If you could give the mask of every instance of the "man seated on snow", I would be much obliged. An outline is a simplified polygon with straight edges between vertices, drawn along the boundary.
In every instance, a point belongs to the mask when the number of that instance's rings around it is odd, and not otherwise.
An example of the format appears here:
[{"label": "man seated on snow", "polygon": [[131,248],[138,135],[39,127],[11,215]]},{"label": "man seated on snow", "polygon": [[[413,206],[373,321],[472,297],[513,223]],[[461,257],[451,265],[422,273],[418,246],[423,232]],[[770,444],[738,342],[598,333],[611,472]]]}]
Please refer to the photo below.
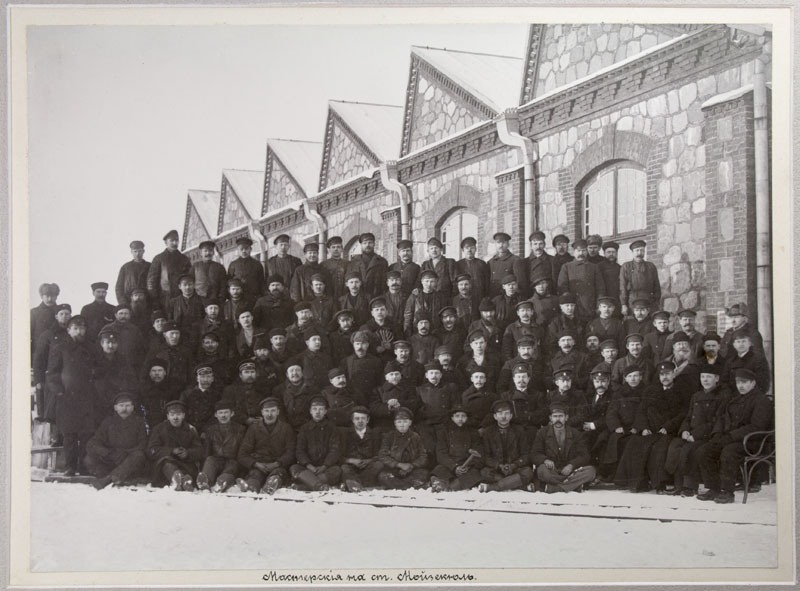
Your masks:
[{"label": "man seated on snow", "polygon": [[427,484],[430,472],[425,467],[429,461],[421,437],[411,429],[413,418],[413,413],[409,408],[401,407],[394,412],[394,429],[383,434],[381,447],[378,458],[384,467],[378,476],[378,480],[382,486],[388,489],[422,488]]},{"label": "man seated on snow", "polygon": [[215,492],[223,492],[233,485],[242,469],[237,460],[238,451],[246,431],[246,426],[231,420],[235,413],[233,401],[227,399],[223,399],[216,402],[214,409],[215,422],[209,425],[200,437],[204,443],[206,457],[201,470],[197,477],[197,487],[201,490],[211,490]]},{"label": "man seated on snow", "polygon": [[485,465],[481,470],[481,478],[487,482],[479,484],[479,491],[484,492],[527,488],[533,478],[533,471],[530,465],[529,456],[530,444],[524,428],[518,424],[512,424],[512,407],[509,401],[500,400],[494,403],[491,409],[496,423],[486,428],[482,436],[485,453]]},{"label": "man seated on snow", "polygon": [[154,463],[152,482],[154,486],[170,482],[173,489],[190,491],[195,489],[194,480],[198,471],[197,463],[203,459],[203,447],[197,430],[185,421],[186,413],[185,404],[177,399],[167,403],[166,408],[167,421],[158,424],[151,432],[147,447],[149,457]]},{"label": "man seated on snow", "polygon": [[84,460],[84,464],[89,472],[95,476],[97,480],[92,484],[99,490],[111,484],[119,486],[124,484],[141,472],[146,463],[145,451],[147,444],[147,434],[144,420],[141,416],[133,414],[134,410],[133,395],[124,392],[116,395],[113,406],[116,415],[104,419],[97,431],[87,444],[87,454]]},{"label": "man seated on snow", "polygon": [[333,368],[328,373],[329,384],[326,388],[322,390],[321,395],[326,399],[328,406],[327,414],[330,421],[338,427],[348,428],[350,424],[350,416],[352,409],[355,405],[354,398],[348,388],[346,375],[342,368]]},{"label": "man seated on snow", "polygon": [[384,465],[377,459],[381,444],[381,433],[369,426],[370,416],[369,409],[363,406],[355,406],[351,412],[351,427],[343,432],[343,462],[341,466],[342,478],[346,487],[349,492],[359,492],[366,486],[373,487],[377,485],[377,477]]},{"label": "man seated on snow", "polygon": [[590,455],[581,432],[567,424],[569,408],[562,400],[550,403],[550,425],[541,429],[537,433],[532,447],[531,458],[539,480],[545,484],[544,492],[569,492],[575,490],[581,490],[584,485],[593,481],[596,475],[595,468],[589,465]]},{"label": "man seated on snow", "polygon": [[318,395],[311,398],[310,409],[311,420],[307,421],[299,430],[296,445],[296,459],[297,463],[291,466],[290,472],[295,482],[303,488],[314,491],[327,490],[338,484],[341,476],[341,470],[339,466],[340,456],[340,434],[335,424],[327,418],[328,402],[324,396]]},{"label": "man seated on snow", "polygon": [[413,411],[418,407],[418,398],[414,387],[402,377],[400,364],[394,360],[388,362],[384,369],[384,381],[382,385],[374,389],[370,398],[369,406],[374,426],[379,432],[387,432],[392,430],[394,413],[401,407],[406,407]]},{"label": "man seated on snow", "polygon": [[449,490],[463,490],[472,488],[480,482],[481,478],[480,469],[483,465],[481,440],[476,429],[468,426],[466,409],[459,404],[455,404],[450,411],[450,421],[445,425],[438,426],[436,434],[436,456],[437,464],[432,472],[431,481],[431,487],[434,492]]},{"label": "man seated on snow", "polygon": [[278,400],[272,396],[262,400],[260,405],[262,420],[249,426],[239,449],[238,461],[248,471],[245,477],[236,479],[237,484],[242,492],[259,491],[271,495],[289,480],[287,469],[294,463],[296,443],[294,431],[286,422],[278,420],[280,412]]}]

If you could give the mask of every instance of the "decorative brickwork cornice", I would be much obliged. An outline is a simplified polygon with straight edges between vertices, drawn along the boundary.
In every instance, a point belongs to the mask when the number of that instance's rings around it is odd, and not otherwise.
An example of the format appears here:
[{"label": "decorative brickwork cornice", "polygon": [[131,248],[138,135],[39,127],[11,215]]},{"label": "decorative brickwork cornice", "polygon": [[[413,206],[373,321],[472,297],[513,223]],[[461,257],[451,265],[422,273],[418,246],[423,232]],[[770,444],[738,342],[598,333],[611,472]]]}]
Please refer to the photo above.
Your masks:
[{"label": "decorative brickwork cornice", "polygon": [[755,36],[744,36],[724,25],[709,26],[643,56],[612,68],[600,75],[589,77],[584,81],[534,100],[520,107],[521,133],[529,137],[535,137],[576,120],[624,102],[629,103],[646,94],[651,94],[666,85],[674,83],[689,76],[698,77],[705,71],[719,68],[726,63],[741,62],[755,57],[761,53],[762,49]]},{"label": "decorative brickwork cornice", "polygon": [[523,83],[520,95],[520,104],[524,104],[530,101],[534,98],[536,78],[539,65],[539,60],[542,40],[546,25],[540,24],[530,24],[529,33],[523,73]]}]

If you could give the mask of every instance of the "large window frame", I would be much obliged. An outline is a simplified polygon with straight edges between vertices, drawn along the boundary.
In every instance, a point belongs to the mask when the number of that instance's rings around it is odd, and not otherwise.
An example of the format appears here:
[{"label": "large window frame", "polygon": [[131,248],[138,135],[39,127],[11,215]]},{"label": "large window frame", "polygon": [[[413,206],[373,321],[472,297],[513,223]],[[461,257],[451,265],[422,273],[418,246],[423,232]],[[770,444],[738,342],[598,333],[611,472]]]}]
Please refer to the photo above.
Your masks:
[{"label": "large window frame", "polygon": [[[478,242],[478,234],[479,218],[478,214],[466,207],[459,207],[452,210],[445,215],[437,226],[437,231],[438,237],[444,245],[444,254],[449,257],[457,260],[461,258],[460,253],[460,244],[463,239],[469,236],[474,237]],[[457,225],[455,228],[455,236],[447,233],[454,231],[449,228],[457,219]],[[465,217],[469,217],[469,219],[465,225]],[[452,249],[447,248],[448,244],[452,245]]]}]

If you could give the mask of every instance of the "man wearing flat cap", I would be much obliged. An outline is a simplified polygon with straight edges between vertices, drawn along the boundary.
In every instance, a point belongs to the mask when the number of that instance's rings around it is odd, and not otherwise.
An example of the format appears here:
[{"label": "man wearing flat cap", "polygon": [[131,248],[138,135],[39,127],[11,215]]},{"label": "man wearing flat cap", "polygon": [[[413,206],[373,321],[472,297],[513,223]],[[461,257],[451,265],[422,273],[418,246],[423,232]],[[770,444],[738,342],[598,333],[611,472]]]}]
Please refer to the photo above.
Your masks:
[{"label": "man wearing flat cap", "polygon": [[494,233],[493,238],[496,249],[496,253],[488,262],[490,274],[490,296],[494,297],[503,294],[503,283],[510,274],[516,277],[520,291],[521,290],[527,289],[528,282],[527,275],[527,264],[525,260],[514,254],[509,249],[509,244],[511,239],[510,235],[501,231]]},{"label": "man wearing flat cap", "polygon": [[725,331],[720,343],[720,352],[726,358],[732,358],[735,354],[732,346],[733,336],[734,332],[741,329],[749,333],[751,343],[755,352],[763,356],[764,355],[763,338],[755,325],[749,320],[748,311],[748,307],[746,303],[737,303],[726,309],[726,315],[729,319],[730,323],[730,327]]},{"label": "man wearing flat cap", "polygon": [[290,467],[290,473],[301,489],[316,491],[327,490],[338,484],[341,477],[341,469],[339,465],[341,458],[341,437],[336,425],[328,416],[328,402],[324,396],[314,395],[310,402],[310,420],[306,421],[298,431],[296,443],[296,463]]},{"label": "man wearing flat cap", "polygon": [[327,292],[336,302],[345,292],[344,278],[347,271],[348,262],[343,258],[343,239],[339,236],[329,237],[326,243],[326,251],[327,257],[321,264],[330,277],[331,283],[327,288]]},{"label": "man wearing flat cap", "polygon": [[398,241],[397,246],[398,261],[390,265],[388,270],[396,272],[400,274],[401,289],[402,294],[407,299],[414,289],[420,290],[419,275],[421,271],[420,265],[412,260],[413,254],[413,241],[405,239]]},{"label": "man wearing flat cap", "polygon": [[94,381],[97,398],[94,405],[95,413],[95,427],[99,426],[103,419],[113,413],[113,400],[116,394],[122,391],[132,392],[136,385],[136,376],[132,366],[129,362],[119,351],[120,336],[113,328],[102,329],[98,337],[98,345],[95,350],[94,371]]},{"label": "man wearing flat cap", "polygon": [[485,452],[484,467],[480,470],[483,482],[479,486],[480,492],[521,489],[527,488],[533,478],[533,472],[530,462],[530,441],[523,426],[511,422],[514,417],[512,407],[508,401],[498,400],[491,407],[494,423],[485,428],[482,435],[483,447]]},{"label": "man wearing flat cap", "polygon": [[438,328],[440,321],[439,313],[444,307],[448,306],[452,297],[437,289],[438,275],[431,269],[423,269],[420,274],[420,279],[422,286],[422,290],[416,293],[412,293],[406,301],[403,322],[403,330],[406,335],[413,335],[415,331],[418,315],[423,312],[429,314],[433,328]]},{"label": "man wearing flat cap", "polygon": [[310,301],[314,296],[311,284],[312,277],[315,275],[321,276],[325,285],[330,285],[332,282],[327,270],[319,263],[319,245],[315,242],[305,244],[303,250],[305,259],[301,265],[296,268],[293,274],[290,285],[290,298],[296,302],[305,301]]},{"label": "man wearing flat cap", "polygon": [[283,284],[281,276],[276,275],[269,275],[266,280],[266,293],[257,300],[252,309],[254,317],[254,322],[257,327],[264,330],[268,330],[275,327],[286,328],[294,322],[295,318],[294,308],[295,304],[288,295],[288,291]]},{"label": "man wearing flat cap", "polygon": [[539,279],[545,278],[553,282],[553,259],[552,255],[548,254],[545,249],[545,234],[540,231],[535,231],[529,237],[531,252],[527,259],[528,270],[527,275],[528,278],[527,295],[533,295],[535,284]]},{"label": "man wearing flat cap", "polygon": [[[318,272],[310,276],[311,295],[309,301],[311,308],[314,317],[321,326],[326,329],[330,328],[335,314],[337,310],[337,304],[328,293],[327,283],[331,280]],[[303,268],[299,267],[296,273]]]},{"label": "man wearing flat cap", "polygon": [[668,339],[671,344],[671,349],[665,349],[665,353],[671,352],[671,354],[664,358],[664,361],[671,361],[675,366],[675,379],[678,386],[682,389],[696,390],[699,386],[699,369],[697,356],[692,349],[689,337],[684,332],[679,330],[672,334]]},{"label": "man wearing flat cap", "polygon": [[[774,426],[774,405],[757,383],[757,375],[748,368],[736,368],[732,374],[736,391],[721,406],[716,418],[710,441],[698,451],[698,459],[704,485],[707,490],[696,497],[701,500],[722,503],[734,503],[734,488],[736,480],[740,473],[740,467],[745,456],[745,449],[742,442],[745,436],[753,432],[766,431]],[[757,441],[750,444],[757,445]]]},{"label": "man wearing flat cap", "polygon": [[661,302],[661,288],[657,270],[654,264],[644,259],[645,255],[646,244],[645,240],[637,240],[631,243],[630,248],[633,254],[633,260],[625,262],[621,267],[619,289],[620,293],[621,311],[623,315],[628,315],[630,307],[633,301],[639,298],[643,298],[651,302],[654,306],[659,307]]},{"label": "man wearing flat cap", "polygon": [[144,259],[144,253],[145,249],[143,241],[135,240],[129,244],[130,251],[132,256],[131,260],[122,265],[119,272],[115,287],[115,291],[117,302],[129,304],[131,300],[131,295],[134,288],[147,288],[147,276],[149,271],[150,263]]},{"label": "man wearing flat cap", "polygon": [[264,294],[264,284],[265,276],[262,264],[258,260],[251,256],[253,242],[247,235],[236,239],[238,257],[229,264],[227,272],[228,279],[239,279],[242,283],[243,297],[248,300],[254,301]]},{"label": "man wearing flat cap", "polygon": [[167,309],[170,298],[179,295],[178,279],[183,275],[191,272],[191,263],[189,258],[178,250],[179,238],[177,230],[171,230],[164,236],[165,250],[154,257],[147,274],[147,288],[151,304],[163,310]]},{"label": "man wearing flat cap", "polygon": [[579,491],[594,480],[596,473],[595,468],[590,465],[591,458],[588,449],[580,431],[568,425],[569,411],[567,405],[561,402],[552,402],[549,408],[549,425],[539,430],[534,440],[531,452],[531,461],[536,467],[536,473],[540,481],[544,483],[546,493]]},{"label": "man wearing flat cap", "polygon": [[198,363],[195,367],[196,382],[181,393],[180,398],[186,408],[186,420],[197,428],[201,433],[216,420],[214,416],[216,402],[222,398],[223,385],[218,382],[212,366],[207,363]]},{"label": "man wearing flat cap", "polygon": [[102,327],[114,321],[115,307],[106,302],[106,298],[108,290],[108,283],[104,282],[96,282],[91,285],[94,300],[89,304],[83,306],[80,315],[85,319],[87,327],[86,334],[86,339],[91,343],[96,343],[98,334]]},{"label": "man wearing flat cap", "polygon": [[46,421],[53,424],[55,418],[55,400],[51,392],[46,390],[46,373],[50,352],[68,339],[67,326],[71,316],[71,308],[69,304],[57,304],[53,308],[55,324],[40,334],[32,358],[33,385],[36,391],[36,399],[37,421]]},{"label": "man wearing flat cap", "polygon": [[291,245],[291,241],[288,235],[284,234],[279,234],[273,241],[273,245],[276,247],[277,253],[268,259],[266,274],[269,276],[280,276],[284,287],[288,290],[290,285],[291,279],[296,268],[300,266],[302,262],[299,258],[289,253]]},{"label": "man wearing flat cap", "polygon": [[586,237],[587,253],[587,262],[597,265],[601,264],[605,260],[600,252],[603,242],[602,237],[597,234],[591,234]]},{"label": "man wearing flat cap", "polygon": [[381,433],[370,426],[370,410],[365,406],[356,406],[351,411],[351,425],[343,431],[341,471],[344,484],[349,492],[360,492],[366,486],[376,486],[378,473],[384,468],[377,458],[381,443]]},{"label": "man wearing flat cap", "polygon": [[603,260],[597,264],[604,282],[606,296],[613,298],[615,305],[615,309],[614,316],[622,318],[620,299],[620,280],[621,266],[617,261],[619,248],[619,244],[613,241],[603,242],[601,247],[603,251]]},{"label": "man wearing flat cap", "polygon": [[211,240],[207,240],[200,243],[199,247],[200,260],[192,264],[192,273],[195,279],[195,289],[198,295],[202,298],[216,298],[222,302],[227,298],[227,272],[222,264],[213,260],[213,257],[216,250],[216,243]]},{"label": "man wearing flat cap", "polygon": [[236,381],[226,387],[221,398],[232,402],[234,410],[234,420],[246,426],[260,421],[260,402],[266,393],[257,382],[256,362],[250,358],[241,361],[238,366],[238,377]]},{"label": "man wearing flat cap", "polygon": [[703,336],[703,350],[700,354],[698,360],[698,365],[702,368],[709,365],[715,365],[720,368],[720,375],[727,376],[727,359],[720,353],[721,343],[721,337],[713,331],[710,331]]},{"label": "man wearing flat cap", "polygon": [[168,376],[183,388],[187,387],[193,380],[194,357],[177,324],[173,321],[167,321],[163,327],[163,341],[153,353],[152,357],[163,359],[167,364]]},{"label": "man wearing flat cap", "polygon": [[72,476],[81,470],[79,462],[85,454],[85,447],[95,428],[94,421],[94,405],[96,401],[93,372],[94,373],[95,356],[85,338],[86,330],[86,320],[78,314],[68,321],[67,328],[68,338],[58,347],[53,348],[50,353],[46,373],[46,389],[52,392],[56,401],[55,418],[57,427],[62,434],[66,465],[65,475]]},{"label": "man wearing flat cap", "polygon": [[553,282],[554,286],[558,284],[558,280],[561,268],[565,263],[573,261],[574,259],[573,255],[569,253],[569,248],[570,238],[563,234],[557,234],[552,241],[552,245],[555,249],[555,253],[553,256]]},{"label": "man wearing flat cap", "polygon": [[459,403],[455,403],[449,410],[449,421],[437,428],[436,437],[436,465],[432,471],[431,486],[434,493],[446,490],[464,490],[471,489],[480,482],[481,478],[480,470],[483,466],[483,455],[482,442],[478,433],[477,429],[468,424],[468,414],[466,408]]},{"label": "man wearing flat cap", "polygon": [[191,491],[195,489],[194,480],[198,473],[199,463],[203,459],[204,449],[197,429],[186,421],[186,407],[179,399],[166,403],[166,421],[160,423],[151,431],[147,446],[147,454],[153,466],[152,485],[161,486],[167,483],[176,491]]},{"label": "man wearing flat cap", "polygon": [[[408,297],[402,290],[402,277],[400,272],[396,270],[390,270],[387,274],[387,289],[382,295],[386,304],[387,316],[402,332],[403,328],[405,307]],[[419,282],[417,277],[417,283]]]},{"label": "man wearing flat cap", "polygon": [[394,429],[383,434],[381,446],[378,458],[384,467],[378,476],[378,481],[384,488],[391,489],[423,488],[429,480],[428,456],[421,437],[418,433],[411,429],[414,414],[412,410],[401,406],[394,413]]},{"label": "man wearing flat cap", "polygon": [[205,313],[205,309],[202,298],[195,292],[194,283],[194,277],[190,274],[184,274],[179,279],[178,284],[181,293],[170,300],[169,306],[167,310],[167,314],[170,319],[174,320],[188,341],[191,337],[193,325],[204,317]]},{"label": "man wearing flat cap", "polygon": [[471,282],[471,292],[474,297],[476,302],[480,302],[483,298],[489,296],[490,272],[488,264],[483,260],[477,257],[477,240],[473,237],[465,237],[460,244],[462,258],[456,262],[456,288],[458,283],[458,276],[469,275]]},{"label": "man wearing flat cap", "polygon": [[348,265],[348,271],[357,273],[362,283],[362,289],[369,298],[379,295],[383,290],[386,283],[386,275],[388,271],[388,263],[386,259],[375,252],[375,235],[369,232],[359,235],[359,241],[361,248],[361,253],[352,257]]},{"label": "man wearing flat cap", "polygon": [[305,380],[316,393],[328,386],[328,371],[334,367],[330,355],[322,351],[324,332],[315,326],[303,330],[303,336],[305,348],[301,353],[290,359],[289,363],[297,363],[302,367]]},{"label": "man wearing flat cap", "polygon": [[558,290],[560,294],[568,292],[577,295],[579,310],[578,315],[585,319],[592,318],[595,314],[598,298],[605,295],[605,287],[601,273],[597,266],[587,262],[587,245],[585,240],[579,239],[574,244],[575,260],[565,263],[560,269],[558,281]]},{"label": "man wearing flat cap", "polygon": [[53,327],[56,321],[55,318],[57,298],[60,292],[58,285],[53,283],[43,283],[39,288],[40,304],[30,310],[31,344],[31,354],[33,354],[36,346],[38,337],[47,329]]},{"label": "man wearing flat cap", "polygon": [[665,348],[668,352],[671,348],[676,334],[680,332],[687,337],[690,344],[691,355],[694,363],[701,353],[703,348],[703,335],[695,328],[697,312],[689,309],[685,309],[678,312],[678,318],[679,330],[666,338]]},{"label": "man wearing flat cap", "polygon": [[771,373],[769,365],[764,356],[755,352],[751,340],[751,332],[743,328],[734,331],[732,337],[732,347],[734,354],[727,360],[726,373],[722,378],[732,390],[736,385],[734,377],[736,370],[744,368],[754,373],[758,387],[765,393],[769,393],[771,382]]},{"label": "man wearing flat cap", "polygon": [[427,247],[429,258],[424,261],[421,266],[421,271],[432,271],[436,273],[438,279],[436,291],[443,294],[448,302],[457,292],[455,278],[457,274],[456,269],[456,263],[454,259],[446,257],[443,252],[443,243],[437,238],[433,237],[428,240]]},{"label": "man wearing flat cap", "polygon": [[233,402],[223,399],[216,402],[214,406],[214,414],[215,420],[200,434],[204,445],[205,459],[201,470],[197,477],[197,485],[200,490],[210,490],[214,492],[223,492],[233,485],[237,476],[243,471],[237,459],[239,449],[245,435],[246,429],[243,425],[232,420],[235,412]]},{"label": "man wearing flat cap", "polygon": [[393,358],[393,344],[395,340],[403,337],[403,332],[402,327],[396,324],[393,320],[388,317],[387,303],[385,297],[375,297],[370,302],[370,313],[372,318],[358,329],[361,331],[366,331],[369,335],[369,348],[371,353],[379,357],[384,363]]},{"label": "man wearing flat cap", "polygon": [[134,396],[127,392],[120,392],[113,400],[114,415],[105,418],[86,446],[87,454],[83,461],[89,473],[97,478],[93,484],[99,490],[109,485],[122,486],[141,473],[146,464],[147,430],[143,419],[140,415],[134,414]]},{"label": "man wearing flat cap", "polygon": [[279,401],[271,396],[261,400],[260,407],[261,419],[253,423],[249,426],[239,449],[238,461],[247,471],[246,477],[237,479],[237,484],[242,492],[257,491],[271,495],[279,488],[289,482],[288,468],[295,462],[296,434],[286,421],[279,420],[280,410]]},{"label": "man wearing flat cap", "polygon": [[340,366],[344,372],[346,383],[356,404],[366,404],[373,392],[383,382],[383,367],[385,363],[381,358],[373,354],[370,335],[368,331],[359,330],[351,335],[351,345],[352,353],[341,359]]}]

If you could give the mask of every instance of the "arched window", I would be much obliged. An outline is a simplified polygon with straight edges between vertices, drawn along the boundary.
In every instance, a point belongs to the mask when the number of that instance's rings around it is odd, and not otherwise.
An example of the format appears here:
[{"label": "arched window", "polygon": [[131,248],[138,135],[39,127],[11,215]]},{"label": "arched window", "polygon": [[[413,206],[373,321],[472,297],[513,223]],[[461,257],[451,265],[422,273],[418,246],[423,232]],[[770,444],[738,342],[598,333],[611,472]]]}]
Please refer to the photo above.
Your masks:
[{"label": "arched window", "polygon": [[346,244],[344,249],[343,256],[344,260],[351,260],[353,256],[361,254],[361,246],[359,240],[359,236],[355,236]]},{"label": "arched window", "polygon": [[460,244],[463,238],[470,236],[478,239],[478,215],[465,208],[460,208],[451,213],[440,226],[440,239],[444,246],[444,252],[449,258],[460,259]]},{"label": "arched window", "polygon": [[594,233],[602,236],[604,240],[614,240],[620,244],[618,263],[632,258],[628,244],[645,235],[647,226],[647,180],[645,171],[635,163],[628,161],[622,161],[604,167],[592,175],[582,186],[582,228],[584,237]]}]

